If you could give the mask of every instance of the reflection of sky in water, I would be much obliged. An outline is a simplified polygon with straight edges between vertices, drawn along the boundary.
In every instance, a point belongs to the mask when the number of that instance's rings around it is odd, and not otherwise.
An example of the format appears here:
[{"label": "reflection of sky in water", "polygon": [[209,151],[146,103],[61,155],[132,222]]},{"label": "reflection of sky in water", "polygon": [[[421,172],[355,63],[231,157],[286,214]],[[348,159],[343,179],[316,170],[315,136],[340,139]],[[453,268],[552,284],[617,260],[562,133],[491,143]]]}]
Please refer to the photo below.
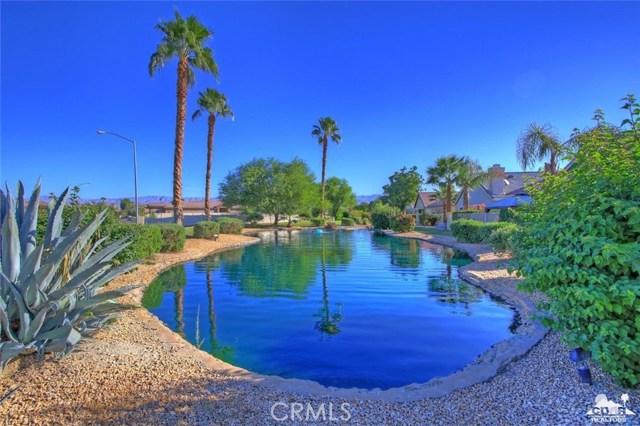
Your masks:
[{"label": "reflection of sky in water", "polygon": [[494,343],[508,337],[513,314],[511,310],[488,297],[483,291],[458,279],[457,268],[471,261],[448,248],[419,241],[372,235],[369,231],[315,233],[304,231],[262,234],[262,243],[225,252],[166,271],[147,290],[143,303],[164,322],[194,342],[197,316],[202,348],[231,363],[259,373],[315,380],[323,384],[342,387],[387,388],[428,381],[432,377],[446,375],[463,367]]}]

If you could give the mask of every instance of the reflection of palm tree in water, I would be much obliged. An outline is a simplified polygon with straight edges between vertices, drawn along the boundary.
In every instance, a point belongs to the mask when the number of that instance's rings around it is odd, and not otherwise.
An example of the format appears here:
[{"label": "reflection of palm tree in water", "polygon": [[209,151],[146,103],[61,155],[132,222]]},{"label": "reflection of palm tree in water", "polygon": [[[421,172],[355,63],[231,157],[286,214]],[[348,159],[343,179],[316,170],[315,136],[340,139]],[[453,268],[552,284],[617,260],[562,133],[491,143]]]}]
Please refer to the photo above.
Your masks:
[{"label": "reflection of palm tree in water", "polygon": [[175,292],[175,307],[177,327],[176,330],[179,335],[184,336],[184,325],[185,327],[184,318],[184,287]]},{"label": "reflection of palm tree in water", "polygon": [[206,279],[208,299],[208,307],[210,326],[210,347],[214,348],[216,344],[216,317],[214,309],[214,301],[213,284],[211,266],[207,261]]},{"label": "reflection of palm tree in water", "polygon": [[338,304],[338,312],[333,314],[330,313],[329,302],[329,297],[327,279],[326,268],[325,243],[323,235],[322,240],[322,250],[321,263],[322,271],[323,293],[323,307],[320,311],[320,318],[316,323],[315,328],[323,334],[331,335],[338,334],[340,330],[337,324],[342,320],[341,305]]}]

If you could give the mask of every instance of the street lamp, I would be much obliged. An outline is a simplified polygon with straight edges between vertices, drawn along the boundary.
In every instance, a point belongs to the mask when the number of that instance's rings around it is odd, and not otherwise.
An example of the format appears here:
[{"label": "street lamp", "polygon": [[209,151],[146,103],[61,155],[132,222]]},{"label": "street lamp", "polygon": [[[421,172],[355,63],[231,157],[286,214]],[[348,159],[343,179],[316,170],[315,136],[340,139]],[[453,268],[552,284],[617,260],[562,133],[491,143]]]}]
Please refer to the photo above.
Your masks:
[{"label": "street lamp", "polygon": [[138,198],[137,170],[136,142],[135,140],[127,138],[119,134],[110,131],[98,130],[97,134],[101,135],[108,134],[121,138],[132,143],[133,147],[134,174],[134,180],[135,202],[135,211],[136,223],[139,223]]}]

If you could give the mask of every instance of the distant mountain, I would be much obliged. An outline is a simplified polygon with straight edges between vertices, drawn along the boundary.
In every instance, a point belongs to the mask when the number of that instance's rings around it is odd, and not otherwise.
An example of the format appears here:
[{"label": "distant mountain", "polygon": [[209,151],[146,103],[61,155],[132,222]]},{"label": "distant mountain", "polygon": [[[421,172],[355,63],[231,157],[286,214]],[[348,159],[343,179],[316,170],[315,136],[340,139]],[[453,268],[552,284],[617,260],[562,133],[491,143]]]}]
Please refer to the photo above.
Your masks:
[{"label": "distant mountain", "polygon": [[359,204],[364,202],[369,203],[378,199],[382,197],[382,194],[374,194],[372,195],[362,195],[356,196],[356,200],[358,204]]}]

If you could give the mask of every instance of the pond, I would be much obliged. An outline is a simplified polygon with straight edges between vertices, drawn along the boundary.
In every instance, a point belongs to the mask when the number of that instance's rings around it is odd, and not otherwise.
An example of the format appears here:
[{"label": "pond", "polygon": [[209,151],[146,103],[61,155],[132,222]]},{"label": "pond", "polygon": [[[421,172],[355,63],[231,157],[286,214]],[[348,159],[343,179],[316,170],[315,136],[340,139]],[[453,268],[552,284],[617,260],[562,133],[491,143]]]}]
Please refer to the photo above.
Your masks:
[{"label": "pond", "polygon": [[201,260],[174,267],[161,274],[148,288],[143,298],[143,305],[172,329],[196,346],[229,363],[257,373],[317,381],[326,386],[388,389],[414,383],[423,383],[434,377],[447,375],[461,369],[493,344],[510,336],[514,311],[478,288],[459,279],[458,268],[472,261],[463,253],[422,241],[389,237],[364,231],[284,231],[260,234],[260,243],[216,254]]}]

